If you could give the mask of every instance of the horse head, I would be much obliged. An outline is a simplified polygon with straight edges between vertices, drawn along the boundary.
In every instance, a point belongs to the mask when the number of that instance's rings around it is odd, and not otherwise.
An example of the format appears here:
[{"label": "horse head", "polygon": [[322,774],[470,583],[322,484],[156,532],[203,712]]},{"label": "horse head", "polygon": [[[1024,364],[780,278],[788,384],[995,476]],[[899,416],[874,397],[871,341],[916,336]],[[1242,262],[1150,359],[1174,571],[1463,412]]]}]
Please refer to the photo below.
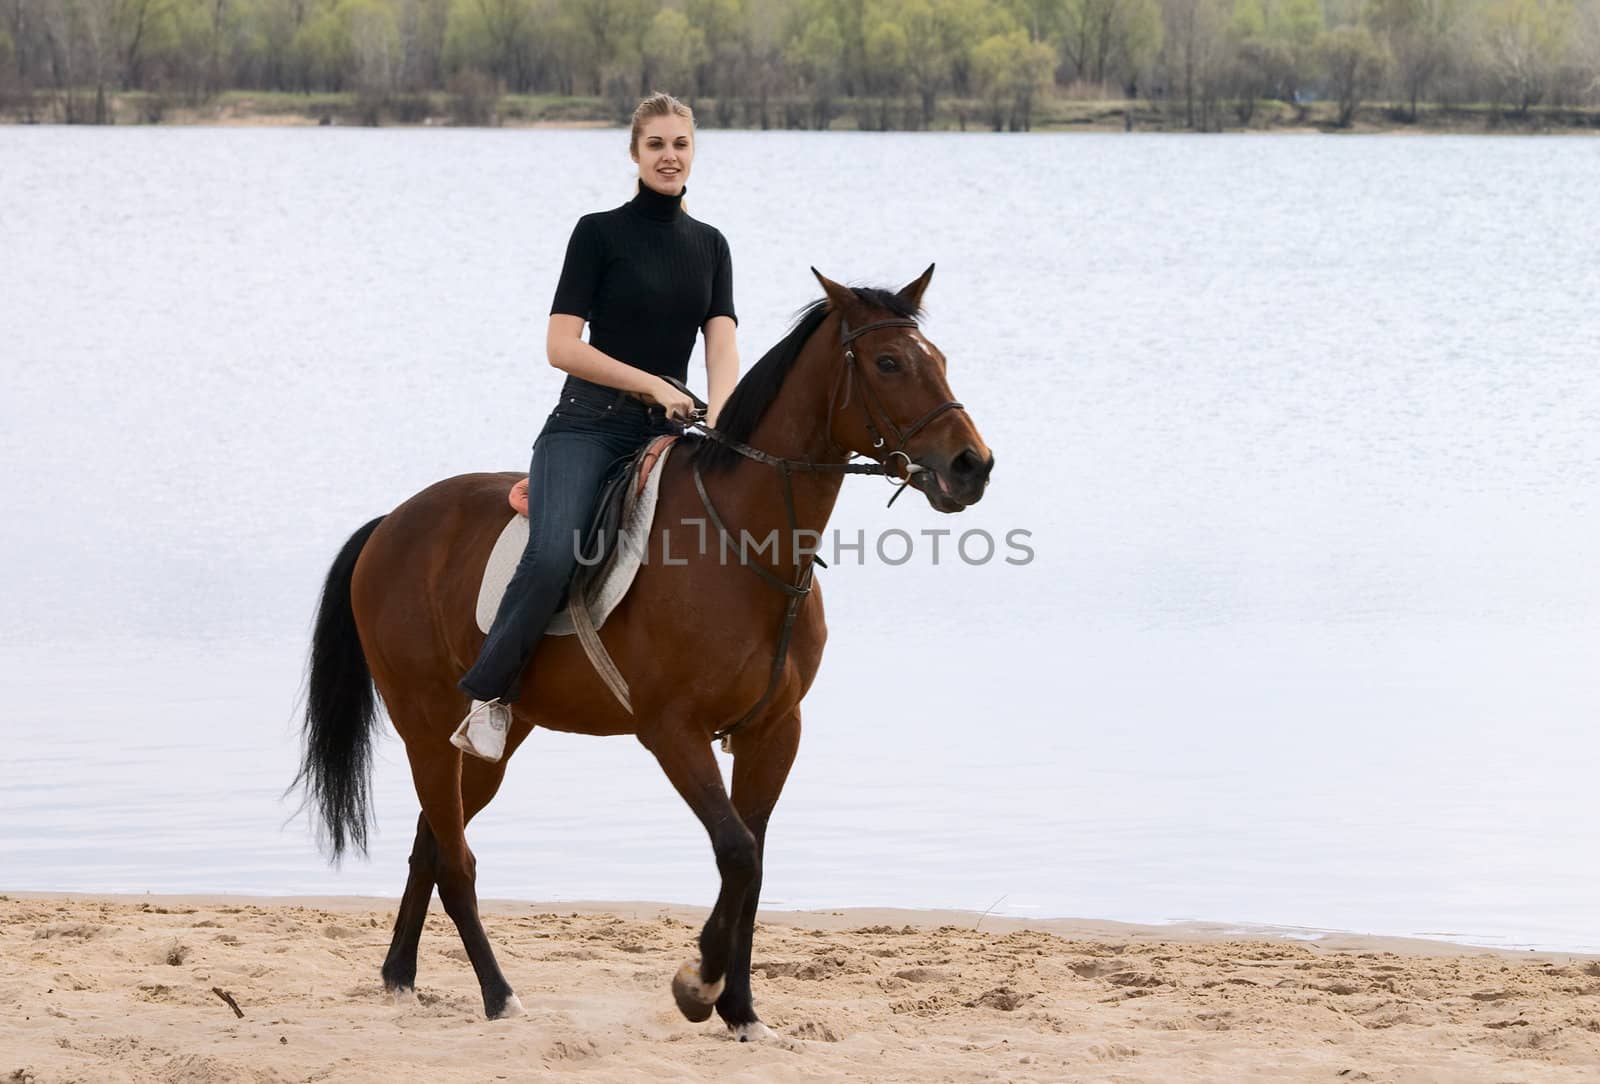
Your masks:
[{"label": "horse head", "polygon": [[891,478],[902,479],[921,491],[934,509],[948,513],[962,510],[982,498],[995,460],[962,404],[955,400],[948,385],[946,356],[919,329],[916,318],[935,266],[931,265],[923,274],[896,293],[859,291],[834,282],[812,268],[838,321],[839,365],[831,398],[831,437],[837,446],[884,463]]}]

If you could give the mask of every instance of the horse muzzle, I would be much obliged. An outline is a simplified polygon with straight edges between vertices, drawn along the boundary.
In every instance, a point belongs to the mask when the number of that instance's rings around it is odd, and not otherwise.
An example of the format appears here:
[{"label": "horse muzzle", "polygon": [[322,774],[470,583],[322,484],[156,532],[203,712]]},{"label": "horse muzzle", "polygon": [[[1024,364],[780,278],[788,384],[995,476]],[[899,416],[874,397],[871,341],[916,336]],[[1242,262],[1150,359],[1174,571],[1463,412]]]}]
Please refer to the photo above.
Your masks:
[{"label": "horse muzzle", "polygon": [[993,453],[981,457],[974,448],[968,447],[952,456],[942,458],[930,456],[907,464],[908,482],[924,494],[931,507],[940,512],[953,513],[972,505],[982,498],[994,465]]}]

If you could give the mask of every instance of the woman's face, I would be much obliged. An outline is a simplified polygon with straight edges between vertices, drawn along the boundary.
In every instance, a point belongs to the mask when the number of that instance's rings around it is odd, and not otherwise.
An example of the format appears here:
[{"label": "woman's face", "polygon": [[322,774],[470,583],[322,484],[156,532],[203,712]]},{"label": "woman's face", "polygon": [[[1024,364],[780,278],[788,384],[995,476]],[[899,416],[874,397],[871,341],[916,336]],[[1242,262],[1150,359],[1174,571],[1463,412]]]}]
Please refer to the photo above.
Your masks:
[{"label": "woman's face", "polygon": [[673,115],[653,117],[644,124],[632,156],[639,166],[639,176],[642,183],[663,195],[676,196],[682,192],[689,176],[693,155],[693,130],[689,119]]}]

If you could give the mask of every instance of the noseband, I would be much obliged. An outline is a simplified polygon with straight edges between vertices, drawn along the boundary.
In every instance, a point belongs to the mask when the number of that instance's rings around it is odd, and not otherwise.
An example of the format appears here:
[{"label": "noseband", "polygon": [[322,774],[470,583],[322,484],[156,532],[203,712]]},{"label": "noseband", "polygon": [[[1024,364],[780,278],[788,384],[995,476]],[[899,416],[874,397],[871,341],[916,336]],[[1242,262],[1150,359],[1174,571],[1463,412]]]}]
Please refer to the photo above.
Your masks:
[{"label": "noseband", "polygon": [[[888,503],[892,505],[910,484],[916,474],[927,469],[913,462],[905,446],[915,435],[948,410],[965,409],[962,403],[948,400],[924,414],[905,430],[900,429],[872,392],[870,384],[858,375],[858,360],[852,344],[863,335],[889,327],[917,328],[916,320],[896,317],[871,322],[853,330],[841,313],[840,345],[844,352],[844,362],[830,394],[828,416],[830,425],[838,410],[848,408],[855,383],[859,383],[865,425],[875,451],[881,451],[888,443],[878,423],[892,435],[896,444],[879,463],[818,463],[775,456],[725,435],[705,424],[703,408],[687,425],[748,459],[775,467],[779,471],[793,550],[798,530],[791,479],[792,470],[882,475],[898,487]],[[759,700],[736,721],[715,731],[711,737],[722,740],[724,751],[730,751],[730,737],[755,718],[769,702],[779,684],[786,661],[789,642],[799,609],[811,590],[816,565],[826,565],[815,552],[803,566],[797,557],[798,582],[788,583],[757,563],[750,563],[743,547],[738,548],[740,562],[788,597],[766,689]],[[693,481],[709,518],[718,531],[721,552],[726,554],[732,538],[705,488],[699,462],[693,466]],[[898,455],[905,467],[899,478],[892,474],[888,463]],[[847,449],[838,449],[852,457],[860,453]]]}]

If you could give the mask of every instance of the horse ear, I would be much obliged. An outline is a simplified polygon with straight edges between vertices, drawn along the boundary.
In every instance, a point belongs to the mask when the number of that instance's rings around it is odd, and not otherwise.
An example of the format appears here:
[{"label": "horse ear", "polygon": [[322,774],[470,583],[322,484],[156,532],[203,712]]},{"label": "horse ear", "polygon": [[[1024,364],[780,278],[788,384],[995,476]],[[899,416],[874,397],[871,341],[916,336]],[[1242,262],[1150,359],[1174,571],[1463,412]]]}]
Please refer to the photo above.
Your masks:
[{"label": "horse ear", "polygon": [[921,276],[900,290],[897,295],[913,304],[917,308],[921,309],[921,300],[934,272],[935,264],[930,263],[929,267],[923,272]]},{"label": "horse ear", "polygon": [[841,312],[851,311],[859,308],[859,304],[853,292],[847,287],[833,281],[820,273],[815,267],[811,267],[811,271],[820,283],[833,310]]}]

